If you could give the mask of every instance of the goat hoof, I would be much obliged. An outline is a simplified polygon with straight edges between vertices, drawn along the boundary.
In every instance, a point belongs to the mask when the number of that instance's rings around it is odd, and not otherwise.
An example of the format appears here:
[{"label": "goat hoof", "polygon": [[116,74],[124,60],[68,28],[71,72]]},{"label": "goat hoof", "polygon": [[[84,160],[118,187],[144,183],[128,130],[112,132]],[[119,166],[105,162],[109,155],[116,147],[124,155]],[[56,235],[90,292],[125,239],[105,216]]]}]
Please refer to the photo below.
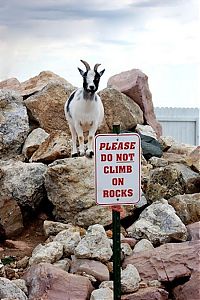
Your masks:
[{"label": "goat hoof", "polygon": [[72,156],[72,158],[80,156],[77,154],[79,153],[74,153],[70,156]]},{"label": "goat hoof", "polygon": [[92,158],[94,156],[94,152],[92,151],[87,151],[86,155],[87,153],[87,157]]}]

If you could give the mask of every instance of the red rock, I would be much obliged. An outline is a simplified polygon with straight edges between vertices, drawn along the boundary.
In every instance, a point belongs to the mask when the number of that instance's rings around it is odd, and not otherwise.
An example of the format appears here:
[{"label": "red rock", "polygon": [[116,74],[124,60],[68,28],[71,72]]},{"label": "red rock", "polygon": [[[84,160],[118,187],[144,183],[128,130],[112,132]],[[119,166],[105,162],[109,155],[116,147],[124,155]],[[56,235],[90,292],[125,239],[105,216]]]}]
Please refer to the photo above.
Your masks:
[{"label": "red rock", "polygon": [[162,245],[150,251],[145,251],[141,253],[135,253],[129,257],[125,258],[123,265],[124,269],[128,264],[133,264],[137,269],[139,273],[142,280],[146,282],[153,280],[158,280],[164,282],[170,282],[176,279],[190,276],[193,271],[197,270],[199,265],[198,256],[198,251],[200,251],[200,241],[190,241],[192,242],[174,243],[170,243]]},{"label": "red rock", "polygon": [[200,172],[200,146],[199,146],[195,148],[189,155],[186,160],[189,166],[192,166],[190,167],[194,168],[195,171]]},{"label": "red rock", "polygon": [[173,291],[174,300],[199,300],[200,298],[200,271],[198,272],[194,272],[191,276],[189,281],[188,281],[184,284],[177,286]]},{"label": "red rock", "polygon": [[121,243],[128,243],[132,249],[134,246],[135,246],[138,241],[139,240],[137,240],[133,238],[122,238],[121,241]]},{"label": "red rock", "polygon": [[40,263],[40,264],[32,266],[28,269],[24,276],[29,292],[29,300],[39,300],[43,299],[48,300],[88,300],[93,289],[92,285],[89,279],[85,277],[78,275],[70,274],[48,263]]},{"label": "red rock", "polygon": [[21,251],[23,251],[31,248],[29,246],[26,242],[22,241],[14,240],[16,241],[12,240],[8,240],[8,238],[5,242],[5,246],[9,248],[17,249]]},{"label": "red rock", "polygon": [[16,200],[7,198],[1,198],[0,201],[0,227],[2,227],[5,232],[7,238],[18,234],[23,230],[23,223],[22,214],[19,206],[18,205]]},{"label": "red rock", "polygon": [[156,287],[148,287],[146,288],[140,289],[136,292],[131,294],[121,296],[121,300],[167,300],[168,298],[168,292],[163,289]]},{"label": "red rock", "polygon": [[154,111],[152,99],[152,95],[149,89],[148,82],[148,77],[141,71],[137,69],[133,69],[113,76],[109,78],[107,86],[114,88],[130,97],[132,99],[139,105],[144,114],[144,117],[147,122],[147,124],[151,126],[155,131],[158,137],[160,137],[162,133],[162,128],[160,124],[156,119]]},{"label": "red rock", "polygon": [[196,222],[192,224],[187,225],[186,227],[188,231],[189,237],[189,239],[194,240],[200,240],[200,221],[198,222]]}]

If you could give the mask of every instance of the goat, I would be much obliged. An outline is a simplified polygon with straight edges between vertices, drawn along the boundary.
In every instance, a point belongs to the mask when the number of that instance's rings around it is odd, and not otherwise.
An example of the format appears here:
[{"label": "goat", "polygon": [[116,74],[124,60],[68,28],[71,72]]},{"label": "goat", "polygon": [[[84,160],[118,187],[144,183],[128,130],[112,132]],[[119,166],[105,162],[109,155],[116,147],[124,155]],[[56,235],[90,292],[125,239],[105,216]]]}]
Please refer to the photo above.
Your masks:
[{"label": "goat", "polygon": [[[72,92],[65,104],[64,110],[66,118],[68,122],[71,133],[72,139],[72,157],[77,157],[78,155],[76,140],[78,135],[79,149],[79,153],[81,157],[85,155],[91,158],[94,156],[93,147],[94,136],[98,128],[101,124],[103,120],[104,116],[104,108],[102,102],[100,98],[96,93],[98,89],[99,81],[105,70],[98,72],[97,69],[101,64],[95,64],[94,69],[95,70],[91,70],[90,65],[86,61],[80,60],[86,66],[86,71],[84,71],[79,68],[78,69],[80,73],[83,78],[83,88],[79,88]],[[87,148],[85,153],[84,137],[83,133],[89,130]]]}]

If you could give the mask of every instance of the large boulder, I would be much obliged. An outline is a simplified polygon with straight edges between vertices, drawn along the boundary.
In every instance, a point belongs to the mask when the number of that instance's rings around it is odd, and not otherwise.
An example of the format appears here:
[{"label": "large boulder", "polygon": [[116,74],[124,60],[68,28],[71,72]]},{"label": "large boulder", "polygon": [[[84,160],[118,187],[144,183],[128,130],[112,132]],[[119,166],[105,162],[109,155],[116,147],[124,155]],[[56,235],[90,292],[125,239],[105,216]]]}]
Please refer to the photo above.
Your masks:
[{"label": "large boulder", "polygon": [[[54,207],[53,211],[56,221],[59,221],[67,223],[71,222],[72,223],[86,228],[91,225],[97,223],[105,226],[112,223],[112,211],[107,207],[97,206],[95,200],[94,168],[94,160],[83,157],[77,158],[68,158],[55,161],[49,165],[45,177],[45,185],[48,198]],[[134,206],[125,206],[124,211],[124,217],[131,215],[134,209]]]},{"label": "large boulder", "polygon": [[0,159],[8,159],[14,157],[21,153],[21,148],[28,134],[29,129],[27,110],[22,101],[22,97],[18,94],[14,92],[6,90],[0,90]]},{"label": "large boulder", "polygon": [[6,199],[11,199],[16,200],[17,203],[23,211],[25,213],[36,210],[42,201],[45,197],[44,182],[44,174],[47,168],[44,164],[40,163],[26,163],[19,161],[8,160],[10,161],[2,161],[0,164],[0,187],[1,185],[0,194],[0,202]]},{"label": "large boulder", "polygon": [[190,194],[178,195],[173,197],[168,200],[168,203],[173,206],[176,212],[176,213],[180,218],[184,224],[189,224],[200,221],[200,193],[195,193],[197,194]]},{"label": "large boulder", "polygon": [[64,84],[70,88],[74,87],[68,82],[68,81],[56,74],[50,71],[43,71],[38,75],[33,77],[21,83],[22,95],[26,98],[31,95],[41,90],[49,83],[55,82],[59,83]]},{"label": "large boulder", "polygon": [[69,133],[69,128],[64,113],[64,105],[74,88],[67,85],[56,82],[52,82],[47,85],[39,92],[29,97],[25,100],[25,104],[32,118],[37,122],[38,122],[40,127],[49,133],[56,130],[60,130],[65,131]]},{"label": "large boulder", "polygon": [[178,285],[178,286],[174,288],[172,293],[173,297],[174,300],[199,300],[200,298],[200,291],[199,287],[200,277],[200,271],[193,272],[190,278],[186,283]]},{"label": "large boulder", "polygon": [[137,124],[143,124],[143,114],[139,106],[130,99],[130,98],[116,90],[111,88],[107,88],[99,92],[99,96],[100,96],[104,106],[105,114],[105,119],[104,123],[100,129],[100,132],[103,133],[108,132],[112,132],[112,127],[114,122],[120,122],[121,128],[121,130],[126,130],[134,128]]},{"label": "large boulder", "polygon": [[43,299],[54,300],[75,300],[88,300],[91,293],[93,289],[92,285],[89,279],[83,276],[78,275],[70,274],[63,270],[48,263],[40,263],[40,264],[32,266],[28,269],[24,276],[24,278],[29,289],[29,300]]},{"label": "large boulder", "polygon": [[133,69],[113,76],[108,80],[107,86],[114,88],[130,97],[133,101],[139,105],[144,114],[144,118],[147,124],[151,126],[156,132],[158,137],[162,134],[162,130],[161,126],[157,120],[154,111],[152,99],[152,95],[149,88],[148,81],[148,77],[141,71],[137,69]]},{"label": "large boulder", "polygon": [[161,288],[157,287],[146,287],[148,288],[143,288],[138,290],[138,291],[131,294],[123,295],[122,294],[121,300],[148,300],[165,300],[169,299],[168,296],[168,292],[165,290]]},{"label": "large boulder", "polygon": [[192,273],[198,271],[199,265],[199,259],[198,254],[200,250],[200,245],[199,241],[191,241],[193,242],[174,243],[170,243],[162,245],[149,251],[144,251],[140,253],[134,253],[125,259],[123,263],[123,267],[125,267],[129,264],[133,264],[137,269],[140,275],[141,279],[147,282],[154,280],[158,280],[162,282],[172,282],[178,279],[188,279]]},{"label": "large boulder", "polygon": [[175,213],[175,211],[173,207],[166,202],[168,201],[163,199],[160,201],[156,201],[146,208],[144,210],[140,215],[139,219],[128,228],[127,229],[128,235],[137,239],[146,238],[156,245],[157,244],[175,241],[186,241],[187,237],[187,230],[185,226],[180,219]]}]

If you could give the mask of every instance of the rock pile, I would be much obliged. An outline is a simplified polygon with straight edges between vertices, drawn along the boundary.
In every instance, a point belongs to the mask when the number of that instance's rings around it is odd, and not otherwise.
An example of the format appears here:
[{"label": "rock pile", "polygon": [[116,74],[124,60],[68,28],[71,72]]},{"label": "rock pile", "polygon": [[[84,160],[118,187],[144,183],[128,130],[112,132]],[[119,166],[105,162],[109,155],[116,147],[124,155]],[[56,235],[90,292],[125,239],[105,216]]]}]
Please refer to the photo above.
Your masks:
[{"label": "rock pile", "polygon": [[[0,83],[0,243],[0,298],[13,300],[38,299],[60,300],[68,299],[113,300],[113,273],[112,258],[113,252],[111,224],[112,220],[112,212],[110,208],[97,206],[95,202],[94,171],[94,160],[84,157],[70,158],[71,139],[68,126],[64,116],[64,103],[74,87],[64,79],[51,72],[41,72],[39,75],[22,83],[13,78]],[[106,89],[99,91],[105,108],[105,120],[98,132],[103,133],[111,133],[113,122],[120,121],[122,130],[138,132],[142,139],[142,197],[136,206],[123,206],[121,218],[121,256],[122,266],[121,279],[123,300],[159,299],[190,300],[199,299],[199,276],[200,204],[200,180],[199,147],[180,144],[170,138],[161,136],[161,128],[155,117],[151,95],[148,85],[147,76],[139,70],[131,70],[110,78]],[[41,208],[47,208],[43,229],[45,241],[37,245],[32,249],[20,239],[20,234],[26,227],[27,220],[41,213]],[[3,255],[7,245],[19,250],[27,248],[31,254],[20,259]],[[154,142],[151,149],[149,140]],[[158,146],[152,154],[152,149]]]}]

